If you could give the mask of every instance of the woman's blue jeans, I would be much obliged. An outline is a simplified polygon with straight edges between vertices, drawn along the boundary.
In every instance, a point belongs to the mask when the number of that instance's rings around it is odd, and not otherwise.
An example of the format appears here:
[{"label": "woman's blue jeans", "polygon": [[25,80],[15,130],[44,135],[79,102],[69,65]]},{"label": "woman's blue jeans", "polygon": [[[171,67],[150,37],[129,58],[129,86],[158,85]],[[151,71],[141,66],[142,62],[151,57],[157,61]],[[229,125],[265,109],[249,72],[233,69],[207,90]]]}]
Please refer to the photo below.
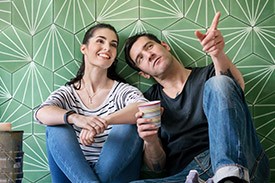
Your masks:
[{"label": "woman's blue jeans", "polygon": [[142,159],[142,142],[137,133],[136,126],[127,124],[123,125],[114,125],[102,149],[98,162],[90,166],[83,154],[73,128],[69,125],[51,126],[47,126],[46,133],[47,147],[48,159],[53,183],[64,183],[71,182],[75,183],[82,182],[100,182],[105,183],[109,182],[116,183],[116,182],[123,183],[129,182],[133,180],[137,180],[139,176]]},{"label": "woman's blue jeans", "polygon": [[245,100],[244,95],[240,87],[234,80],[224,75],[212,77],[206,82],[204,90],[203,107],[209,123],[209,138],[210,146],[208,150],[195,157],[193,161],[178,174],[168,177],[160,179],[156,179],[137,181],[135,182],[165,182],[174,183],[185,182],[187,176],[190,170],[194,169],[198,171],[201,179],[206,181],[210,178],[216,183],[226,177],[235,176],[248,182],[255,183],[269,183],[269,174],[270,172],[268,159],[258,139],[248,107]]}]

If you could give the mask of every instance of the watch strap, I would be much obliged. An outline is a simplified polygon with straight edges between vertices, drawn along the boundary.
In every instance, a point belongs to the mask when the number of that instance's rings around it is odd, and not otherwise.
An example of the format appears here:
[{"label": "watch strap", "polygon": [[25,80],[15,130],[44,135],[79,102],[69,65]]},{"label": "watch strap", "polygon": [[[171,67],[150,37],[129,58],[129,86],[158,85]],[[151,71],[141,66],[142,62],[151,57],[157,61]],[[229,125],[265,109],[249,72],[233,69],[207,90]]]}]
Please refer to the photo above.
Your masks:
[{"label": "watch strap", "polygon": [[63,119],[64,119],[65,124],[71,125],[68,121],[68,117],[72,114],[77,113],[75,111],[71,110],[67,111],[64,115]]}]

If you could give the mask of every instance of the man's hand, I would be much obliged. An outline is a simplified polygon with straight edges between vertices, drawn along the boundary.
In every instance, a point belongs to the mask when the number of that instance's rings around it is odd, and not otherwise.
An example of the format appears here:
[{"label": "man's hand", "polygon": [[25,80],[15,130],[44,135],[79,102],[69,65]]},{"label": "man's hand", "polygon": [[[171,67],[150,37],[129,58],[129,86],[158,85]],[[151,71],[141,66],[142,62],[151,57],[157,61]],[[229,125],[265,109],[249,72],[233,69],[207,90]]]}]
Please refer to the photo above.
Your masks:
[{"label": "man's hand", "polygon": [[223,52],[224,46],[224,39],[221,33],[217,28],[219,22],[220,14],[221,16],[220,12],[217,12],[214,18],[210,27],[206,33],[206,34],[201,33],[200,31],[196,31],[195,34],[199,40],[203,48],[203,51],[207,52],[211,57],[219,57],[219,55],[224,54],[224,50]]},{"label": "man's hand", "polygon": [[151,123],[151,119],[142,118],[143,113],[142,112],[138,112],[136,113],[137,121],[137,130],[139,135],[145,142],[149,143],[153,143],[158,140],[158,130],[159,128],[155,126],[155,125],[152,121]]},{"label": "man's hand", "polygon": [[138,112],[137,111],[136,116],[138,118],[137,122],[137,126],[139,135],[144,141],[144,160],[147,166],[152,170],[156,172],[158,172],[162,171],[165,166],[166,160],[166,155],[162,147],[161,141],[158,136],[158,130],[159,128],[155,126],[155,124],[149,119],[142,118],[143,113],[142,112]]}]

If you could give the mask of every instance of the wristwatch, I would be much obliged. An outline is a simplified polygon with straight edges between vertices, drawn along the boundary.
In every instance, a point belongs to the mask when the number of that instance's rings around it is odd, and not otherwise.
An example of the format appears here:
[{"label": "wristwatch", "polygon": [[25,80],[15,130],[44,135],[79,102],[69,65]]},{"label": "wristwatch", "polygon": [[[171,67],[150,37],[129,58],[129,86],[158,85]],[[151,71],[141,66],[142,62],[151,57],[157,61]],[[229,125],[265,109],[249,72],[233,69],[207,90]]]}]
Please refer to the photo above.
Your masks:
[{"label": "wristwatch", "polygon": [[66,124],[71,125],[68,121],[68,117],[73,114],[77,112],[74,112],[76,111],[70,110],[65,113],[63,118],[64,118],[65,125]]}]

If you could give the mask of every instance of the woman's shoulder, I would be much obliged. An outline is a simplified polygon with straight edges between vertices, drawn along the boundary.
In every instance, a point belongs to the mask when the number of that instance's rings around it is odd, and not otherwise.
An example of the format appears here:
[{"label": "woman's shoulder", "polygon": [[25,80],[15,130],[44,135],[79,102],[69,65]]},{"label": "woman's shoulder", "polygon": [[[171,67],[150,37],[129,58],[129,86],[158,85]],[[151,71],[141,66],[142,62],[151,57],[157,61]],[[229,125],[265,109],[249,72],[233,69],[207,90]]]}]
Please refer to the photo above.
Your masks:
[{"label": "woman's shoulder", "polygon": [[71,85],[65,85],[61,86],[52,92],[52,94],[72,94],[74,90],[74,87]]},{"label": "woman's shoulder", "polygon": [[129,90],[132,91],[130,90],[136,91],[140,91],[136,86],[130,85],[132,84],[122,82],[116,81],[116,83],[114,84],[118,90]]}]

